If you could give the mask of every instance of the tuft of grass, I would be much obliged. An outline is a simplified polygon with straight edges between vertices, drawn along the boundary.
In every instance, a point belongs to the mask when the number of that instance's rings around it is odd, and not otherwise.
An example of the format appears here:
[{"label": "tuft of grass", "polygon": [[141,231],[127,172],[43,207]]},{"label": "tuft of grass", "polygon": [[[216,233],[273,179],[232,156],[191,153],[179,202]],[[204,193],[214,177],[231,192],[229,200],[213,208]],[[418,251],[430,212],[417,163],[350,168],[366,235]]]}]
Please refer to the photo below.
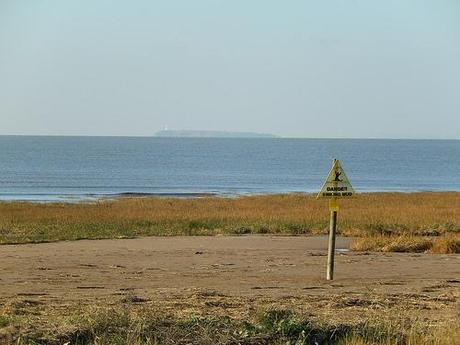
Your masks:
[{"label": "tuft of grass", "polygon": [[431,240],[422,237],[412,236],[388,236],[378,235],[376,236],[370,236],[354,239],[350,247],[351,250],[358,251],[370,251],[393,252],[424,252],[431,248],[432,243]]},{"label": "tuft of grass", "polygon": [[457,235],[451,234],[447,234],[435,239],[432,243],[430,250],[431,253],[445,254],[449,254],[460,253],[460,236],[458,233]]},{"label": "tuft of grass", "polygon": [[2,315],[0,315],[0,328],[3,327],[5,327],[9,325],[10,323],[10,318]]},{"label": "tuft of grass", "polygon": [[423,237],[411,235],[393,236],[385,236],[381,235],[373,236],[368,236],[360,238],[355,238],[350,245],[350,249],[356,251],[369,251],[392,252],[427,252],[441,254],[447,254],[460,253],[460,235],[449,234],[437,237]]}]

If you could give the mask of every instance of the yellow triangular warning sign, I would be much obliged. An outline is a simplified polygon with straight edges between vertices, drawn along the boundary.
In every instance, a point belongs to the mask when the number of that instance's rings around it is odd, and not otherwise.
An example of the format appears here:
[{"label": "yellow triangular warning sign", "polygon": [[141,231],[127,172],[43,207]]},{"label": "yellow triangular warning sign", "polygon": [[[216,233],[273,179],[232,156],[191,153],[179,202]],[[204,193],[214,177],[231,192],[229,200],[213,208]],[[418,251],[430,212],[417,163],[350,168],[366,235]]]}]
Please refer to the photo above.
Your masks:
[{"label": "yellow triangular warning sign", "polygon": [[355,192],[343,169],[339,160],[335,159],[334,158],[332,167],[320,191],[317,196],[319,198],[343,198],[352,197],[355,193]]}]

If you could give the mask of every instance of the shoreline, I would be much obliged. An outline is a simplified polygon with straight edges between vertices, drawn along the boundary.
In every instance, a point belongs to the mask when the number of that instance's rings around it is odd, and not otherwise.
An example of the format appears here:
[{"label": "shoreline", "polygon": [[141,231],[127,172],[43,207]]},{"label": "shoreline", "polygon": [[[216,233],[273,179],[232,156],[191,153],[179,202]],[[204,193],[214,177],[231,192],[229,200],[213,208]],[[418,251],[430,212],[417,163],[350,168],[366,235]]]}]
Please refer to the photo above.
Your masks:
[{"label": "shoreline", "polygon": [[[51,203],[89,203],[101,201],[143,198],[153,198],[194,199],[214,197],[219,198],[261,197],[268,196],[283,196],[294,195],[315,196],[319,191],[278,191],[256,192],[245,191],[239,192],[219,192],[206,191],[202,192],[130,192],[108,193],[88,193],[78,194],[48,193],[14,194],[8,193],[0,194],[0,203],[15,203],[13,202],[46,204]],[[417,190],[413,191],[401,190],[368,190],[360,191],[356,195],[391,194],[421,194],[444,193],[460,193],[460,190]]]}]

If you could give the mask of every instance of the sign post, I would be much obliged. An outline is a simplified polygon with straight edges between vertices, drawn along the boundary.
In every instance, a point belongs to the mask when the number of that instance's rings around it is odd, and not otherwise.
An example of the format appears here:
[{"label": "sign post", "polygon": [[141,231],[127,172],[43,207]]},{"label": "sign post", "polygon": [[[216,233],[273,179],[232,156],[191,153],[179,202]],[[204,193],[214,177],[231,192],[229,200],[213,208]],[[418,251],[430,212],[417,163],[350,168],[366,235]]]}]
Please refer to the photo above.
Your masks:
[{"label": "sign post", "polygon": [[[329,237],[328,246],[327,269],[327,280],[331,280],[333,279],[334,267],[335,245],[336,230],[337,220],[337,211],[330,208],[330,222]],[[332,200],[336,201],[337,200],[331,199]]]},{"label": "sign post", "polygon": [[355,192],[351,184],[342,168],[340,161],[335,158],[332,163],[332,167],[320,191],[317,196],[317,198],[325,198],[329,199],[330,221],[328,248],[327,269],[326,280],[333,280],[334,270],[335,243],[338,211],[339,207],[338,203],[338,199],[343,198],[348,198],[353,196]]}]

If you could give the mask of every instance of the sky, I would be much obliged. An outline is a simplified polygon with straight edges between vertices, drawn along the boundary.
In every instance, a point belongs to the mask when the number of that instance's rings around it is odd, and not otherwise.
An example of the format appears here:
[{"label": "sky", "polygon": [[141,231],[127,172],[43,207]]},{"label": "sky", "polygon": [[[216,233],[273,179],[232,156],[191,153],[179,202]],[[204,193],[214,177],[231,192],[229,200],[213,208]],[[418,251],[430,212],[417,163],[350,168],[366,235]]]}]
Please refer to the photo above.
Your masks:
[{"label": "sky", "polygon": [[103,135],[148,136],[165,127],[180,130],[217,130],[263,132],[288,137],[333,138],[399,138],[460,139],[460,0],[292,0],[286,1],[272,0],[135,0],[131,1],[101,0],[0,0],[0,135]]}]

